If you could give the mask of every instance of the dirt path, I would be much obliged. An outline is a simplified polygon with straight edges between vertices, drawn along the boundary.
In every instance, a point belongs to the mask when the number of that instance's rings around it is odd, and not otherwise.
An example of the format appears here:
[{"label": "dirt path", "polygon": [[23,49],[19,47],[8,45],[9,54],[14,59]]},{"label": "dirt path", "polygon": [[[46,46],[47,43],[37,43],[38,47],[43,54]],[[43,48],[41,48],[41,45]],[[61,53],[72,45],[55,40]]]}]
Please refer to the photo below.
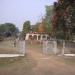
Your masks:
[{"label": "dirt path", "polygon": [[33,68],[34,75],[75,75],[75,66],[71,67],[73,66],[68,65],[63,62],[58,61],[56,58],[57,57],[50,56],[50,57],[43,54],[35,51],[33,50],[29,50],[29,53],[32,58],[37,61],[37,66]]}]

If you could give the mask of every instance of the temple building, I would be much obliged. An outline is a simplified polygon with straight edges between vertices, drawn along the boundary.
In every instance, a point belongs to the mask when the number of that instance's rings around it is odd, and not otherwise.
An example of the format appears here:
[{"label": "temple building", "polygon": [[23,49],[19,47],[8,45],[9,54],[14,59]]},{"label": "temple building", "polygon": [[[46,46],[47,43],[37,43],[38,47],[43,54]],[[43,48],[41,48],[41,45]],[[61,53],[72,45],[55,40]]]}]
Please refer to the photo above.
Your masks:
[{"label": "temple building", "polygon": [[48,40],[49,39],[49,35],[45,33],[27,33],[26,36],[25,40],[29,40],[30,39],[40,41],[44,40]]},{"label": "temple building", "polygon": [[45,32],[45,29],[44,20],[44,18],[40,24],[39,22],[38,31],[36,32],[31,32],[26,34],[26,36],[25,40],[29,40],[30,39],[39,41],[40,39],[40,41],[44,40],[48,40],[49,38],[49,34]]}]

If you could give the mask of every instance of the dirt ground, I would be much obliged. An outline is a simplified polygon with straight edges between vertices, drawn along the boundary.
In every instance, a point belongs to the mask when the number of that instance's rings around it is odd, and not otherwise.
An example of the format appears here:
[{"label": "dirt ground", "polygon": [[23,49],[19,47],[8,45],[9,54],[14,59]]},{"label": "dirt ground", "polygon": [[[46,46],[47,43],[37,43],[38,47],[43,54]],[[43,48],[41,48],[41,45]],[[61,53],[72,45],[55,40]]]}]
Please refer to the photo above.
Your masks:
[{"label": "dirt ground", "polygon": [[[1,60],[0,65],[0,75],[75,75],[75,63],[73,62],[74,63],[70,62],[70,64],[68,61],[64,61],[63,58],[64,57],[52,56],[53,55],[50,56],[43,54],[41,50],[42,50],[42,46],[41,48],[40,45],[31,44],[33,45],[29,45],[25,46],[27,47],[27,52],[26,56],[22,58],[22,57],[17,58],[13,59],[14,58],[9,59],[9,57],[7,61],[5,61],[5,60],[0,58],[0,62]],[[75,61],[75,58],[74,59]]]}]

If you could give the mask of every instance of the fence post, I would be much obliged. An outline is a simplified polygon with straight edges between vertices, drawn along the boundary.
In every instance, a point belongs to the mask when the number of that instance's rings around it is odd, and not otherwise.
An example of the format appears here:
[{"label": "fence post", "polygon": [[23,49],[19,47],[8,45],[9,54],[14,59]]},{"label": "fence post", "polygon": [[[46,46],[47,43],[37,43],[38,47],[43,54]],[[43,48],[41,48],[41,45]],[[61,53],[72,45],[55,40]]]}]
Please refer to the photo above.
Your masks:
[{"label": "fence post", "polygon": [[54,54],[57,54],[57,43],[58,42],[54,41]]},{"label": "fence post", "polygon": [[63,46],[62,51],[62,55],[64,55],[65,47],[65,41],[63,41]]},{"label": "fence post", "polygon": [[25,46],[25,40],[19,40],[18,45],[18,50],[19,54],[22,54],[24,56],[26,52],[25,49],[26,51]]},{"label": "fence post", "polygon": [[47,54],[47,41],[43,41],[43,53]]}]

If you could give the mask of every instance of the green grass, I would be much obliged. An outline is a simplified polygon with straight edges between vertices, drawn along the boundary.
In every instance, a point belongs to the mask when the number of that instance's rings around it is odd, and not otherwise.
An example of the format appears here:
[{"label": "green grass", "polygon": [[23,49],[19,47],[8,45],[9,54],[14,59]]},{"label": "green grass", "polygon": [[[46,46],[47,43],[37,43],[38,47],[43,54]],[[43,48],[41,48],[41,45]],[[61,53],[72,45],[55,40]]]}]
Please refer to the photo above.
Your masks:
[{"label": "green grass", "polygon": [[13,58],[0,58],[0,68],[3,67],[9,66],[13,64],[22,60],[24,58],[20,57],[16,57],[18,58],[15,57]]},{"label": "green grass", "polygon": [[13,44],[15,42],[11,41],[3,41],[1,42],[0,43],[0,54],[4,54],[15,53],[17,52],[17,47],[14,47]]},{"label": "green grass", "polygon": [[11,41],[4,41],[0,42],[0,47],[3,48],[3,47],[6,48],[13,48],[13,43],[15,42]]},{"label": "green grass", "polygon": [[56,60],[60,62],[60,63],[64,63],[68,65],[75,65],[75,57],[71,57],[63,56],[56,56]]},{"label": "green grass", "polygon": [[66,64],[75,64],[75,57],[64,57],[63,60]]},{"label": "green grass", "polygon": [[[0,71],[0,75],[2,72],[6,72],[7,73],[8,72],[8,73],[13,73],[11,75],[14,75],[14,73],[16,73],[16,75],[33,75],[33,71],[32,71],[34,67],[37,66],[37,62],[33,59],[30,57],[28,55],[24,57],[18,57],[18,58],[2,58],[2,59],[0,59],[0,70],[2,70]],[[8,70],[9,69],[9,70]],[[10,75],[10,74],[9,74]]]}]

